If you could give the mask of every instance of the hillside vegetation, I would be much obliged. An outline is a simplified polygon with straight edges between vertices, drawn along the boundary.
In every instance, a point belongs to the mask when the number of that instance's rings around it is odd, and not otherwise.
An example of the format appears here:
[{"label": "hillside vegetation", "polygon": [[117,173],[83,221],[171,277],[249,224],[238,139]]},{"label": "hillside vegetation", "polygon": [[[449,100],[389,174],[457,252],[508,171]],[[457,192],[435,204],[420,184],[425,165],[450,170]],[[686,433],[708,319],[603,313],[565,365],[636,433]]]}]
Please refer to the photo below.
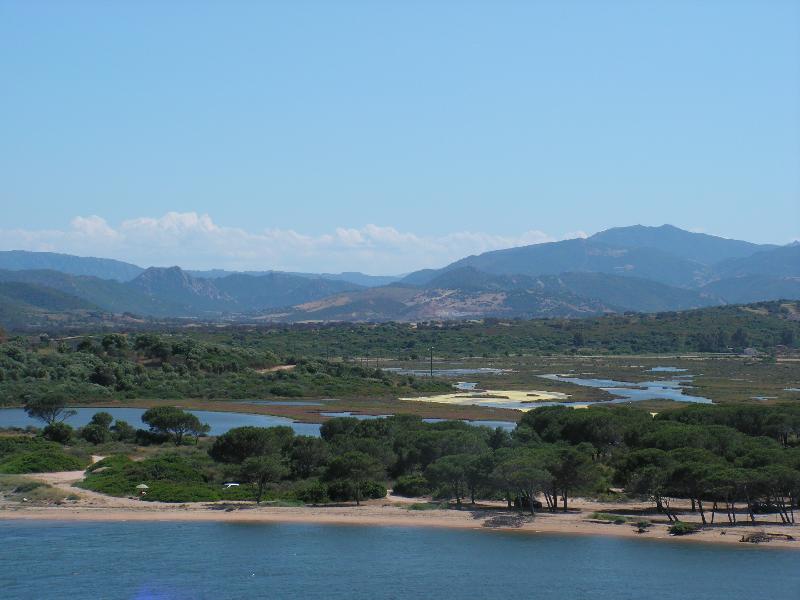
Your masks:
[{"label": "hillside vegetation", "polygon": [[403,359],[425,357],[433,346],[437,357],[499,356],[511,354],[615,354],[740,351],[749,346],[770,354],[778,345],[796,349],[800,343],[800,302],[768,302],[742,306],[713,307],[699,310],[642,315],[638,314],[610,315],[595,318],[514,320],[488,319],[473,322],[457,321],[420,323],[347,324],[300,324],[267,328],[231,327],[223,330],[209,329],[204,335],[208,339],[306,356],[365,356]]},{"label": "hillside vegetation", "polygon": [[203,342],[188,336],[106,334],[67,342],[42,342],[32,346],[18,337],[0,345],[0,405],[13,405],[40,396],[62,397],[73,403],[115,398],[227,398],[394,396],[425,391],[446,391],[450,387],[444,383],[398,376],[354,364],[312,359],[290,359],[290,368],[271,369],[285,360],[271,351],[232,344]]}]

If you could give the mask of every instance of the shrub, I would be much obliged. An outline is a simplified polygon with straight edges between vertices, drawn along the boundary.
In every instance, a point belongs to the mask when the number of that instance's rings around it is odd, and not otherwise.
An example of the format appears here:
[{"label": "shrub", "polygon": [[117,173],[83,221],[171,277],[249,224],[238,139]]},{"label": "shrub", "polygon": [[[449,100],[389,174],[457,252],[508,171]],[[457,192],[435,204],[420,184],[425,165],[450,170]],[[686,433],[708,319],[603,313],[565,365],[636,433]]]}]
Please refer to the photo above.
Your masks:
[{"label": "shrub", "polygon": [[362,490],[362,497],[365,499],[376,499],[385,498],[387,494],[387,488],[381,483],[372,481],[363,485]]},{"label": "shrub", "polygon": [[137,462],[131,460],[123,455],[115,455],[102,460],[92,466],[87,477],[78,485],[86,489],[117,496],[131,496],[137,494],[136,486],[143,483],[149,486],[147,493],[142,499],[172,502],[211,501],[222,498],[222,489],[211,486],[196,465],[191,460],[176,454],[167,454]]},{"label": "shrub", "polygon": [[615,524],[624,524],[628,522],[628,518],[623,516],[610,513],[595,512],[590,515],[591,519],[606,521]]},{"label": "shrub", "polygon": [[344,480],[336,480],[327,484],[327,495],[331,500],[336,502],[343,501],[347,501],[355,498],[355,491],[351,482]]},{"label": "shrub", "polygon": [[422,502],[410,504],[406,506],[407,510],[419,511],[436,510],[446,509],[449,508],[449,504],[445,502],[446,503],[428,502]]},{"label": "shrub", "polygon": [[151,484],[146,494],[140,498],[146,501],[156,501],[180,503],[185,502],[192,502],[215,501],[221,499],[221,490],[216,489],[204,483],[186,482],[178,482],[158,481]]},{"label": "shrub", "polygon": [[70,425],[62,422],[58,422],[47,425],[42,432],[44,438],[50,441],[62,444],[68,443],[72,437],[74,431]]},{"label": "shrub", "polygon": [[221,497],[223,500],[242,501],[254,501],[256,497],[257,491],[253,485],[249,484],[242,484],[242,485],[226,489],[224,488],[221,489]]},{"label": "shrub", "polygon": [[117,420],[110,429],[114,434],[117,440],[122,441],[133,441],[136,437],[136,429],[124,420]]},{"label": "shrub", "polygon": [[80,434],[83,439],[92,444],[101,444],[107,442],[111,436],[109,429],[93,422],[82,428]]},{"label": "shrub", "polygon": [[121,454],[113,454],[115,455],[108,456],[97,462],[91,465],[87,469],[87,473],[92,473],[102,468],[112,467],[117,468],[124,466],[133,462],[132,460],[125,455]]},{"label": "shrub", "polygon": [[281,383],[273,385],[269,388],[269,392],[274,396],[289,397],[300,397],[304,395],[303,389],[300,386],[292,384]]},{"label": "shrub", "polygon": [[698,524],[682,522],[683,521],[678,521],[669,527],[669,534],[677,536],[691,534],[699,531],[701,527]]},{"label": "shrub", "polygon": [[298,486],[298,487],[293,494],[297,499],[307,504],[319,504],[327,502],[329,500],[328,493],[328,487],[318,481],[311,481]]},{"label": "shrub", "polygon": [[81,470],[86,466],[86,462],[68,454],[59,448],[44,448],[42,449],[16,454],[0,462],[0,473],[17,474],[66,471]]},{"label": "shrub", "polygon": [[[351,481],[347,480],[336,480],[328,483],[328,495],[332,501],[348,501],[356,499],[355,487]],[[372,481],[364,483],[361,490],[362,499],[376,499],[385,497],[387,492],[386,488],[383,484]]]},{"label": "shrub", "polygon": [[430,487],[426,479],[421,475],[400,476],[393,488],[393,493],[397,495],[409,497],[416,497],[425,495],[430,493]]}]

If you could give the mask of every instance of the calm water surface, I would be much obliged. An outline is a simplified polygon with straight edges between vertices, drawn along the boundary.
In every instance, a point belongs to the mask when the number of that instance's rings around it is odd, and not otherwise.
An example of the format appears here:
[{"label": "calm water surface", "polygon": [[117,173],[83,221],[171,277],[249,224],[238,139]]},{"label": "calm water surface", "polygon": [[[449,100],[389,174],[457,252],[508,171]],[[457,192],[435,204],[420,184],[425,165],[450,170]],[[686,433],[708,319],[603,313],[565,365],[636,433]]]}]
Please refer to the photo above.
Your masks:
[{"label": "calm water surface", "polygon": [[684,389],[688,383],[689,375],[681,379],[638,382],[634,383],[607,379],[583,378],[553,374],[539,376],[551,380],[572,383],[578,385],[603,389],[621,398],[602,402],[603,404],[662,399],[683,402],[707,404],[713,403],[710,399],[685,393]]},{"label": "calm water surface", "polygon": [[[243,426],[269,427],[282,425],[291,427],[299,435],[319,436],[319,424],[295,422],[288,418],[274,416],[229,412],[200,411],[192,410],[193,414],[197,415],[201,422],[206,423],[211,427],[210,435],[220,435],[233,428]],[[73,409],[78,413],[65,422],[75,427],[80,427],[86,425],[95,413],[102,411],[110,413],[117,420],[123,420],[135,427],[144,428],[141,418],[146,409],[136,408],[122,408],[78,407]],[[0,427],[17,427],[24,428],[29,426],[42,427],[42,422],[30,418],[21,407],[20,408],[0,409]]]},{"label": "calm water surface", "polygon": [[343,599],[436,598],[441,600],[475,598],[582,600],[586,599],[617,600],[742,600],[756,598],[800,598],[800,555],[796,551],[585,537],[540,536],[499,532],[303,525],[196,523],[76,523],[0,521],[0,594],[5,600],[67,598],[115,599],[223,599],[262,598]]}]

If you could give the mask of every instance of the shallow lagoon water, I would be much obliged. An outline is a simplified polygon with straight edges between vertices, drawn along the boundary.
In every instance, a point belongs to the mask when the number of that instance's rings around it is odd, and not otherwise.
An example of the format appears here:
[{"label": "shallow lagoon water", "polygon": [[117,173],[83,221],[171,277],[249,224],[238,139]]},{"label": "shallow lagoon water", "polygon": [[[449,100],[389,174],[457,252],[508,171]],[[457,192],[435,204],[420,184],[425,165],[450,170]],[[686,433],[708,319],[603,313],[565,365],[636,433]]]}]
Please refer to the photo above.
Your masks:
[{"label": "shallow lagoon water", "polygon": [[[197,415],[201,422],[206,423],[211,427],[209,435],[220,435],[233,428],[244,426],[270,427],[277,426],[289,426],[299,435],[319,436],[319,424],[296,422],[289,418],[273,416],[231,412],[191,410],[193,414]],[[74,427],[80,427],[86,425],[91,419],[94,414],[101,411],[110,413],[117,420],[123,420],[135,427],[144,427],[141,418],[146,409],[138,408],[128,408],[76,407],[77,414],[65,421]],[[15,427],[24,428],[29,426],[42,427],[41,422],[31,418],[20,408],[6,408],[0,410],[0,427]]]},{"label": "shallow lagoon water", "polygon": [[742,600],[756,598],[797,598],[800,593],[800,572],[797,551],[582,536],[536,535],[491,531],[286,524],[172,523],[123,522],[109,523],[16,522],[0,520],[0,589],[5,600],[75,598],[187,600],[256,598],[349,600],[353,598],[390,599],[438,598],[446,600],[463,598],[631,600],[654,598],[661,600]]},{"label": "shallow lagoon water", "polygon": [[368,414],[354,413],[350,411],[341,411],[339,412],[320,412],[319,414],[323,416],[335,418],[338,417],[351,417],[360,420],[371,420],[384,418],[389,417],[394,415],[388,414],[374,415]]},{"label": "shallow lagoon water", "polygon": [[[211,429],[208,435],[220,435],[235,427],[248,426],[264,427],[283,426],[290,426],[297,435],[320,436],[320,424],[295,422],[291,419],[283,417],[233,412],[209,411],[192,411],[202,422],[210,425]],[[147,409],[135,408],[126,408],[81,407],[72,409],[78,413],[65,422],[76,428],[87,424],[95,413],[101,411],[108,412],[117,420],[123,420],[135,427],[144,427],[140,417]],[[30,426],[41,427],[42,423],[31,418],[20,408],[1,408],[0,413],[0,428],[24,428]],[[324,412],[320,415],[335,417],[344,417],[351,416],[360,420],[366,420],[389,417],[393,415],[373,415],[355,414],[346,411],[342,412]],[[514,429],[517,423],[506,421],[463,421],[477,426],[482,425],[494,428],[499,426],[510,431]],[[426,422],[439,422],[445,419],[425,419]]]},{"label": "shallow lagoon water", "polygon": [[[636,383],[605,379],[583,378],[553,374],[540,375],[540,377],[550,380],[571,383],[583,386],[598,388],[621,397],[613,400],[603,401],[603,403],[622,403],[649,400],[669,400],[681,402],[708,404],[713,403],[710,399],[702,397],[689,395],[684,392],[684,387],[688,376],[683,377],[682,380],[669,380],[640,382]],[[590,401],[585,404],[594,404]]]}]

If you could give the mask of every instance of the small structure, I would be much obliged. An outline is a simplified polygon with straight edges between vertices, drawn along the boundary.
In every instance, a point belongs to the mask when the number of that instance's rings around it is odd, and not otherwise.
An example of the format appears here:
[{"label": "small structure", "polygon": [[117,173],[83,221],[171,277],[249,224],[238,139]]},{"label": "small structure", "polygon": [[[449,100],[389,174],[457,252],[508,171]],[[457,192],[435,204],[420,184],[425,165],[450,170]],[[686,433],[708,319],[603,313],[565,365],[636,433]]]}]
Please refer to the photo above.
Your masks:
[{"label": "small structure", "polygon": [[742,350],[742,356],[753,357],[758,356],[759,354],[758,350],[755,349],[755,348],[749,347]]},{"label": "small structure", "polygon": [[240,485],[239,483],[235,483],[232,482],[228,483],[224,483],[223,486],[224,489],[229,489],[235,487],[239,487]]},{"label": "small structure", "polygon": [[136,488],[139,492],[139,496],[143,496],[147,494],[146,490],[150,487],[143,483],[138,485],[137,484]]}]

